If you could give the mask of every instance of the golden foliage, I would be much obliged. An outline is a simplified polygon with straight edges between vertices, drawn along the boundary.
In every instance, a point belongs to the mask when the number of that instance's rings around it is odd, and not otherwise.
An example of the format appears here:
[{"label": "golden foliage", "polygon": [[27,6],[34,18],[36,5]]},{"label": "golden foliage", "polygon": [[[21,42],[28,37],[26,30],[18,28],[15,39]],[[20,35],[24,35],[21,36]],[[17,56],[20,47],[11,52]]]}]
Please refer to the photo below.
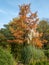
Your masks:
[{"label": "golden foliage", "polygon": [[41,47],[43,46],[42,41],[38,38],[34,38],[33,40],[35,44],[35,46],[42,48]]},{"label": "golden foliage", "polygon": [[[24,6],[20,6],[20,8],[19,19],[15,20],[17,19],[13,19],[13,20],[10,24],[9,28],[12,34],[15,38],[14,40],[6,40],[11,43],[13,42],[20,43],[24,43],[28,38],[27,37],[29,31],[30,33],[30,29],[35,29],[34,32],[37,33],[36,29],[37,27],[37,23],[39,19],[37,15],[37,12],[33,13],[30,13],[30,16],[27,16],[27,15],[30,11],[29,7],[31,6],[28,5],[22,5]],[[35,39],[34,37],[32,41],[36,43],[33,45],[40,47],[40,49],[43,45],[40,39],[40,37],[44,34],[42,33],[37,35],[39,36],[37,37],[36,38],[37,34],[35,37]],[[29,9],[26,9],[27,8]]]}]

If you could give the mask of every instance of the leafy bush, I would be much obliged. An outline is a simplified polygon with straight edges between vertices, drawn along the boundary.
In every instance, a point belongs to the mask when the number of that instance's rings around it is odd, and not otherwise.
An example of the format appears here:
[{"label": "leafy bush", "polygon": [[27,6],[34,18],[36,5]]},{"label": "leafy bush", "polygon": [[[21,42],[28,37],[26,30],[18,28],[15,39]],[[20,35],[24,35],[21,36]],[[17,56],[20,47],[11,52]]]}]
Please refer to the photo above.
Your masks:
[{"label": "leafy bush", "polygon": [[14,61],[10,53],[8,52],[4,52],[6,51],[1,48],[0,49],[0,65],[14,65]]},{"label": "leafy bush", "polygon": [[21,53],[23,46],[24,45],[20,44],[15,43],[17,44],[14,43],[12,44],[11,45],[11,52],[13,56],[16,60],[17,61],[19,61],[21,58]]},{"label": "leafy bush", "polygon": [[49,62],[47,61],[39,61],[41,62],[36,62],[36,64],[34,65],[49,65]]},{"label": "leafy bush", "polygon": [[40,49],[38,49],[31,45],[27,45],[27,47],[26,45],[22,51],[22,62],[25,64],[29,64],[35,61],[43,60],[47,59],[46,58],[43,51]]},{"label": "leafy bush", "polygon": [[48,59],[49,57],[49,48],[48,50],[44,50],[44,52]]},{"label": "leafy bush", "polygon": [[30,65],[49,65],[49,61],[46,59],[47,60],[43,60],[35,61],[29,64]]}]

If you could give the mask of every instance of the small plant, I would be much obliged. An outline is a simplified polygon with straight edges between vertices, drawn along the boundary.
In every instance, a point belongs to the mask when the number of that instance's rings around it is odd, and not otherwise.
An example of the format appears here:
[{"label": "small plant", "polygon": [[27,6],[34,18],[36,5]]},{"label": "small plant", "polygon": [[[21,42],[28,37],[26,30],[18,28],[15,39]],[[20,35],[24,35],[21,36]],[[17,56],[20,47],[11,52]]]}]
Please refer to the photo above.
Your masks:
[{"label": "small plant", "polygon": [[0,65],[14,65],[14,61],[11,54],[8,52],[4,52],[6,51],[1,48],[0,49]]},{"label": "small plant", "polygon": [[28,64],[33,63],[34,65],[34,62],[41,61],[41,60],[45,60],[46,58],[43,51],[41,49],[37,49],[37,48],[31,45],[28,45],[24,47],[22,51],[22,61],[24,64]]},{"label": "small plant", "polygon": [[44,52],[48,59],[49,57],[49,48],[48,50],[44,50]]}]

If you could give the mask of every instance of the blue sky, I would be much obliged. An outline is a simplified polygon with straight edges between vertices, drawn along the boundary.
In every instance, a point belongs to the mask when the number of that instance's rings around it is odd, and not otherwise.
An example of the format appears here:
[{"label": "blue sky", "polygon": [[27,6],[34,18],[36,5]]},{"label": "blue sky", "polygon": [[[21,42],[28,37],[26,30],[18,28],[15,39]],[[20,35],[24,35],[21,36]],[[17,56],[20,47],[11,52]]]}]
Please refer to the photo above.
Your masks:
[{"label": "blue sky", "polygon": [[38,15],[40,19],[45,18],[49,18],[49,0],[0,0],[0,28],[3,27],[4,24],[6,24],[12,20],[12,18],[17,17],[18,17],[19,9],[18,5],[24,4],[25,2],[25,4],[30,3],[31,3],[31,7],[30,7],[32,12],[38,11]]}]

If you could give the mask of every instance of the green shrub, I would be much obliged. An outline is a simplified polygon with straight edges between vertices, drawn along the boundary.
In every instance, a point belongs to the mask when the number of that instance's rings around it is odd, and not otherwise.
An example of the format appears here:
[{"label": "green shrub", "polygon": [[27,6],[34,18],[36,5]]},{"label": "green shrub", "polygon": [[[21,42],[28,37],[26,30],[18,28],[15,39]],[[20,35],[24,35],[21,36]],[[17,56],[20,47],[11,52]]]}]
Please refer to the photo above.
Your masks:
[{"label": "green shrub", "polygon": [[25,64],[29,64],[33,62],[33,64],[35,60],[35,62],[41,60],[45,60],[46,58],[43,51],[40,49],[38,49],[31,45],[28,45],[24,47],[22,51],[22,62]]},{"label": "green shrub", "polygon": [[39,61],[41,62],[36,62],[36,64],[34,65],[49,65],[49,62],[47,61]]},{"label": "green shrub", "polygon": [[14,61],[11,54],[8,52],[7,52],[1,48],[0,49],[0,65],[14,65]]},{"label": "green shrub", "polygon": [[49,57],[49,48],[48,50],[44,50],[44,52],[48,59]]},{"label": "green shrub", "polygon": [[14,43],[12,44],[11,45],[11,52],[13,56],[16,60],[17,62],[20,61],[21,57],[21,53],[23,45],[21,44]]},{"label": "green shrub", "polygon": [[40,60],[42,61],[38,61],[37,63],[37,61],[29,64],[30,65],[49,65],[49,61],[45,60],[45,61]]}]

